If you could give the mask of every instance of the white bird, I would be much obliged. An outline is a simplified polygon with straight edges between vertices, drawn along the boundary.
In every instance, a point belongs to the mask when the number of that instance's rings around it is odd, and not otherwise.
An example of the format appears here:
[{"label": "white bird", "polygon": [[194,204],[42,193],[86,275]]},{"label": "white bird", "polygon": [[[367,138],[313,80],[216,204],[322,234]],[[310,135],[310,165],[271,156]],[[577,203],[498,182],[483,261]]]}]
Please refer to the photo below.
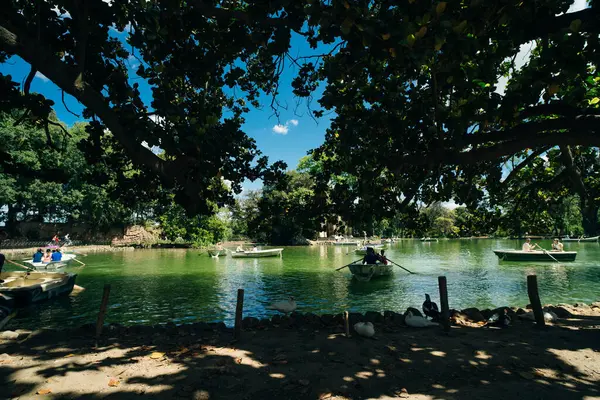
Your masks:
[{"label": "white bird", "polygon": [[[545,310],[543,311],[544,319],[546,322],[554,322],[558,320],[558,316],[553,312],[549,310]],[[519,315],[519,318],[522,319],[534,321],[535,317],[533,311],[532,311],[527,312],[527,313]]]},{"label": "white bird", "polygon": [[284,313],[290,313],[297,309],[297,305],[294,298],[295,297],[290,296],[288,300],[274,303],[267,307],[267,309],[277,310],[278,311]]},{"label": "white bird", "polygon": [[372,323],[370,322],[359,322],[353,325],[354,329],[360,336],[369,337],[373,337],[375,333],[374,327]]},{"label": "white bird", "polygon": [[418,328],[430,327],[434,326],[438,326],[440,324],[432,322],[423,317],[419,316],[415,316],[411,311],[408,311],[405,317],[405,324],[408,326]]}]

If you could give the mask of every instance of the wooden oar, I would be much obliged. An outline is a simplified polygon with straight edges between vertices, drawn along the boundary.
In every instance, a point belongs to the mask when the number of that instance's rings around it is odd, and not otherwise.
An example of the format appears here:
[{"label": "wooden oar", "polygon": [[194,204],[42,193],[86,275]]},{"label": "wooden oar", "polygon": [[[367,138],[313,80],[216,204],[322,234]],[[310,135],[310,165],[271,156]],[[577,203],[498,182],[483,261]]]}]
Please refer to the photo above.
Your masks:
[{"label": "wooden oar", "polygon": [[72,260],[77,262],[83,266],[87,265],[86,264],[80,261],[75,258],[72,259]]},{"label": "wooden oar", "polygon": [[346,265],[336,269],[336,271],[338,271],[349,266],[350,265],[362,260],[362,257],[361,259],[354,261]]},{"label": "wooden oar", "polygon": [[386,260],[397,266],[403,269],[411,274],[413,274],[415,273],[411,271],[400,265],[389,259]]},{"label": "wooden oar", "polygon": [[5,261],[12,264],[25,269],[29,271],[35,271],[35,269],[28,267],[25,266],[20,264],[7,259]]},{"label": "wooden oar", "polygon": [[559,261],[554,257],[546,250],[540,246],[536,243],[535,245],[539,247],[543,252],[551,258],[557,263],[559,263]]}]

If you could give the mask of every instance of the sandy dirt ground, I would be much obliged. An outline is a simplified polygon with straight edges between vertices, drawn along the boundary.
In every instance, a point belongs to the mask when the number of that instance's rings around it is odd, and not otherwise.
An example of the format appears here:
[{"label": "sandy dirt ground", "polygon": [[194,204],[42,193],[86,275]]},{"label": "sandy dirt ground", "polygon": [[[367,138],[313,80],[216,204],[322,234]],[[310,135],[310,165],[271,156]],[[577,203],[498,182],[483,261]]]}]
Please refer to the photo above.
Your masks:
[{"label": "sandy dirt ground", "polygon": [[341,325],[325,326],[314,323],[297,322],[292,324],[285,318],[278,324],[244,330],[241,340],[233,342],[231,330],[213,325],[195,324],[187,326],[139,327],[134,328],[108,327],[96,348],[91,327],[70,331],[39,331],[18,340],[4,340],[0,345],[0,398],[121,399],[151,398],[164,399],[380,399],[404,398],[417,400],[433,399],[586,399],[600,399],[600,308],[581,306],[570,310],[574,315],[540,330],[531,322],[517,321],[507,329],[455,326],[446,334],[440,328],[414,329],[399,324],[377,323],[375,338],[363,338],[354,333],[347,339]]}]

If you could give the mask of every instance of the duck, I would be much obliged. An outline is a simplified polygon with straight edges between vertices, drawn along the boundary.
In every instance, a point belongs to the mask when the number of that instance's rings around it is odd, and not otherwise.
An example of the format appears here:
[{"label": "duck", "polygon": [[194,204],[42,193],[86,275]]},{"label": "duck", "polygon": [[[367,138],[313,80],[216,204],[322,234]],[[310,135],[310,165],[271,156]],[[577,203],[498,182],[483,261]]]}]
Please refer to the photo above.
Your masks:
[{"label": "duck", "polygon": [[297,309],[297,305],[293,296],[289,296],[289,300],[274,303],[267,307],[267,309],[270,309],[278,311],[284,313],[290,313]]},{"label": "duck", "polygon": [[502,309],[501,311],[492,315],[483,326],[485,327],[494,326],[498,327],[503,328],[510,326],[512,321],[510,317],[507,313],[507,309]]},{"label": "duck", "polygon": [[431,327],[435,326],[439,326],[439,324],[435,322],[432,322],[425,318],[420,316],[417,316],[413,315],[412,311],[408,311],[406,315],[405,316],[405,324],[410,327],[419,328]]},{"label": "duck", "polygon": [[429,294],[425,294],[426,299],[422,305],[422,309],[426,317],[430,317],[433,320],[438,320],[440,316],[440,314],[438,306],[435,302],[432,302]]},{"label": "duck", "polygon": [[354,329],[360,336],[366,337],[370,337],[369,338],[374,336],[375,332],[373,324],[370,322],[359,322],[353,325]]}]

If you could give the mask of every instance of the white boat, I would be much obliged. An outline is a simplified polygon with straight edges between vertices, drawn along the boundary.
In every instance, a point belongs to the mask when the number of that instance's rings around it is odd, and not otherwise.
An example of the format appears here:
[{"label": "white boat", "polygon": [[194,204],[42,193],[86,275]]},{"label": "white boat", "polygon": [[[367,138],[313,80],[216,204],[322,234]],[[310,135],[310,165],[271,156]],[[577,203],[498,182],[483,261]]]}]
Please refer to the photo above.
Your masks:
[{"label": "white boat", "polygon": [[359,241],[337,241],[332,243],[336,246],[358,246],[362,243]]},{"label": "white boat", "polygon": [[15,300],[15,306],[23,306],[56,297],[70,294],[73,289],[77,275],[72,273],[46,272],[1,272],[0,277],[4,282],[0,284],[0,294],[4,295]]},{"label": "white boat", "polygon": [[598,242],[599,236],[595,236],[593,237],[589,237],[575,238],[571,238],[567,237],[562,239],[563,242]]},{"label": "white boat", "polygon": [[425,242],[436,242],[439,240],[436,238],[424,237],[420,239],[422,240],[420,241]]},{"label": "white boat", "polygon": [[37,270],[41,270],[54,269],[65,267],[68,263],[76,258],[76,254],[68,253],[63,253],[60,261],[52,261],[47,263],[41,262],[33,262],[31,258],[22,261],[32,266]]},{"label": "white boat", "polygon": [[359,255],[366,255],[367,250],[369,247],[376,251],[376,252],[384,248],[386,246],[382,245],[366,245],[368,246],[364,246],[355,250],[355,253]]},{"label": "white boat", "polygon": [[234,258],[258,258],[267,257],[282,256],[283,248],[275,248],[277,249],[258,250],[244,251],[240,251],[232,252],[231,255]]},{"label": "white boat", "polygon": [[372,278],[388,276],[392,274],[393,270],[392,264],[385,265],[381,263],[371,264],[362,264],[362,262],[358,262],[349,265],[350,271],[357,280],[362,281],[370,281]]}]

